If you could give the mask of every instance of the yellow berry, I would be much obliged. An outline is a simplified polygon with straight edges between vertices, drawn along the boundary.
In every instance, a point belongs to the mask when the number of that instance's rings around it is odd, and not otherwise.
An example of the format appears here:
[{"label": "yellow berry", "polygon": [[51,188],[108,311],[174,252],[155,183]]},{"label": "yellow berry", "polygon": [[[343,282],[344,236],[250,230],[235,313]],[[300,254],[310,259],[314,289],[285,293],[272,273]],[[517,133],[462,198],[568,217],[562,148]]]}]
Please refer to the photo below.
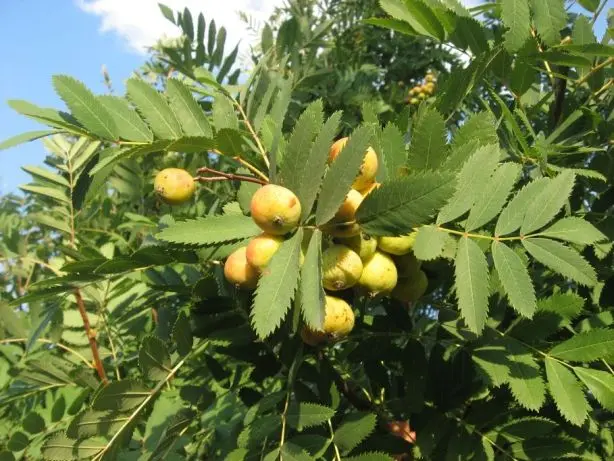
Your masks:
[{"label": "yellow berry", "polygon": [[398,276],[396,267],[391,257],[384,253],[376,251],[374,255],[363,264],[363,271],[359,280],[359,284],[366,289],[369,293],[373,295],[381,293],[388,293],[392,291],[396,285]]},{"label": "yellow berry", "polygon": [[330,247],[325,250],[322,255],[322,262],[323,284],[324,288],[334,291],[343,290],[354,286],[360,278],[363,268],[362,260],[358,254],[346,246],[337,244]]},{"label": "yellow berry", "polygon": [[224,274],[227,281],[239,289],[244,289],[248,290],[256,288],[258,279],[258,270],[248,263],[246,255],[246,247],[241,247],[234,251],[227,259],[224,265]]},{"label": "yellow berry", "polygon": [[172,205],[178,205],[187,202],[193,195],[195,191],[195,182],[190,173],[183,169],[175,168],[167,168],[160,171],[156,176],[154,180],[154,189],[157,195],[166,203]]},{"label": "yellow berry", "polygon": [[409,253],[413,247],[415,241],[416,235],[415,231],[411,234],[402,236],[394,237],[380,237],[378,244],[379,249],[387,253],[395,255],[403,255]]},{"label": "yellow berry", "polygon": [[348,335],[352,331],[355,321],[354,313],[350,305],[342,299],[331,296],[325,296],[325,316],[322,330],[317,331],[304,326],[301,331],[301,336],[304,342],[310,345],[314,346],[328,340],[333,340],[341,338]]},{"label": "yellow berry", "polygon": [[427,289],[428,285],[428,279],[424,271],[418,270],[415,274],[407,278],[399,279],[397,285],[392,292],[391,296],[403,302],[414,302],[423,296]]},{"label": "yellow berry", "polygon": [[250,206],[252,218],[259,227],[269,234],[278,235],[283,235],[293,230],[298,226],[301,214],[301,205],[296,195],[288,189],[278,185],[268,184],[257,190],[253,195]]},{"label": "yellow berry", "polygon": [[261,271],[267,266],[272,257],[280,247],[284,240],[281,236],[263,233],[251,240],[247,246],[246,253],[246,257],[249,264]]}]

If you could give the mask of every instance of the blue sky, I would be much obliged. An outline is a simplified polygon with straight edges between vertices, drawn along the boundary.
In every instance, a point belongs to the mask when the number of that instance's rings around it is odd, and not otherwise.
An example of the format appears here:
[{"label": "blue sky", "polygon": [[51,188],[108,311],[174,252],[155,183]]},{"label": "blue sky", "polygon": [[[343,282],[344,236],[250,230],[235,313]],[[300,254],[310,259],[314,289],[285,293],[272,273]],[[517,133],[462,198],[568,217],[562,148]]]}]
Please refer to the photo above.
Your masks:
[{"label": "blue sky", "polygon": [[[62,108],[63,104],[54,92],[51,83],[51,76],[55,74],[68,74],[81,80],[96,93],[105,93],[101,69],[104,64],[110,73],[116,92],[124,93],[123,81],[147,58],[142,49],[163,33],[172,34],[176,30],[160,16],[156,0],[0,0],[0,41],[3,45],[3,69],[0,73],[0,141],[26,131],[44,129],[42,125],[16,114],[6,104],[7,99],[26,99],[40,106]],[[245,48],[248,40],[242,35],[245,28],[238,18],[236,10],[246,11],[258,20],[266,19],[275,6],[281,4],[282,0],[232,0],[228,2],[215,2],[215,8],[210,8],[208,0],[161,0],[176,10],[187,6],[193,12],[203,9],[206,19],[213,17],[229,30],[228,46],[242,38]],[[36,141],[0,153],[0,194],[16,191],[18,186],[29,181],[29,176],[20,169],[21,165],[40,164],[45,156],[41,143]],[[598,35],[603,35],[606,15],[604,11],[597,27]],[[462,0],[466,3],[480,3],[476,0]],[[608,0],[609,6],[614,6],[614,0]]]}]

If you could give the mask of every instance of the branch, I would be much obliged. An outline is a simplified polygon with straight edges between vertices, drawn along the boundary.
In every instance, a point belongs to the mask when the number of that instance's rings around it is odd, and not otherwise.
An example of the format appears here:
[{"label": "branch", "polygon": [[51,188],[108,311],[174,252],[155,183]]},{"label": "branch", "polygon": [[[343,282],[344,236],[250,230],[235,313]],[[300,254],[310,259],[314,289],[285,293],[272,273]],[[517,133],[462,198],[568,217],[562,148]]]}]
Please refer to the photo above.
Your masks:
[{"label": "branch", "polygon": [[89,319],[80,290],[77,288],[74,293],[79,311],[81,315],[85,331],[88,338],[96,370],[100,379],[105,385],[109,383],[100,357],[95,333],[92,329],[90,324]]},{"label": "branch", "polygon": [[266,154],[266,152],[260,140],[253,127],[249,121],[247,116],[240,103],[233,99],[233,101],[239,110],[245,124],[253,138],[264,161],[268,169],[270,165],[269,160]]},{"label": "branch", "polygon": [[[41,338],[37,338],[36,342],[52,345],[59,348],[71,353],[77,357],[82,361],[90,368],[94,368],[94,367],[89,360],[77,351],[61,343],[57,343],[47,339]],[[0,345],[5,344],[17,343],[21,342],[25,342],[29,341],[29,338],[10,338],[8,339],[0,340]]]},{"label": "branch", "polygon": [[207,167],[203,167],[197,170],[198,173],[208,173],[218,175],[216,176],[199,176],[192,178],[196,181],[203,182],[208,182],[230,180],[235,180],[256,183],[256,184],[265,185],[269,182],[250,176],[240,175],[229,173],[224,172]]}]

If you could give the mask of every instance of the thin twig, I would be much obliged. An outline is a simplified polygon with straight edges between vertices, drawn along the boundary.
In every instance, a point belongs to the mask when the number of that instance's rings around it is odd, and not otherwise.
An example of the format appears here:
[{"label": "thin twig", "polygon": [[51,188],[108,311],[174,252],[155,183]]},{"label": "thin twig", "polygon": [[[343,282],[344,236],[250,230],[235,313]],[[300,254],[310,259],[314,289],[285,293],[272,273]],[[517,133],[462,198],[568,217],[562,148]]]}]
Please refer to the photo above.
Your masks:
[{"label": "thin twig", "polygon": [[585,76],[575,82],[579,85],[580,85],[586,82],[590,77],[593,74],[599,70],[613,63],[614,61],[614,57],[609,58],[598,65],[592,68],[591,69]]},{"label": "thin twig", "polygon": [[280,452],[279,454],[280,458],[280,461],[283,461],[283,457],[281,450],[285,442],[286,429],[287,421],[287,412],[289,407],[290,397],[291,393],[289,389],[286,394],[286,398],[283,411],[281,415],[281,419],[282,423],[280,438],[279,448]]},{"label": "thin twig", "polygon": [[215,176],[199,176],[192,178],[196,181],[203,182],[207,182],[229,180],[235,180],[255,183],[263,185],[267,185],[267,182],[257,178],[249,176],[227,173],[207,167],[202,168],[198,169],[198,173],[207,173],[217,175]]},{"label": "thin twig", "polygon": [[236,156],[232,158],[239,162],[253,173],[261,178],[267,182],[269,181],[267,176],[263,173],[257,168],[239,156]]},{"label": "thin twig", "polygon": [[333,446],[335,454],[335,461],[341,461],[341,456],[338,448],[334,441],[334,433],[331,420],[329,418],[328,420],[328,425],[331,438],[330,440]]},{"label": "thin twig", "polygon": [[92,329],[90,324],[89,319],[84,303],[83,298],[79,289],[75,289],[74,293],[78,308],[81,315],[85,331],[88,338],[96,370],[100,379],[105,385],[109,383],[100,357],[95,333]]},{"label": "thin twig", "polygon": [[[76,356],[82,361],[90,368],[95,368],[88,359],[77,351],[61,343],[57,343],[47,339],[41,338],[37,338],[36,342],[52,345],[59,348],[71,353]],[[8,344],[13,343],[26,342],[30,340],[27,338],[12,338],[8,339],[0,340],[0,344]]]},{"label": "thin twig", "polygon": [[259,152],[263,159],[268,169],[270,167],[270,163],[265,150],[260,140],[241,105],[241,104],[236,101],[234,101],[242,117],[245,124],[257,145]]},{"label": "thin twig", "polygon": [[[552,85],[554,85],[554,79],[553,72],[550,65],[548,61],[544,59],[544,63],[550,80]],[[540,53],[543,53],[543,49],[539,43],[535,29],[532,26],[530,30],[532,36],[536,39],[537,45],[537,47]]]}]

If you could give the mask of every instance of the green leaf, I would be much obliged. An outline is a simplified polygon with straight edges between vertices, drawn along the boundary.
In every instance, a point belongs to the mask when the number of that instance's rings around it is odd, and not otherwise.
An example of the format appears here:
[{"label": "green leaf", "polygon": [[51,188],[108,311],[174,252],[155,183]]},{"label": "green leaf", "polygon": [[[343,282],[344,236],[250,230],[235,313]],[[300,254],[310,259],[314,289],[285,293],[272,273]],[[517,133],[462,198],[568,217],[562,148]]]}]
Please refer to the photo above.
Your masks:
[{"label": "green leaf", "polygon": [[479,146],[483,146],[491,144],[495,145],[499,142],[496,130],[497,122],[490,111],[476,113],[471,115],[468,119],[458,130],[455,134],[452,143],[452,148],[457,149],[466,144],[477,141]]},{"label": "green leaf", "polygon": [[39,130],[37,131],[31,131],[20,134],[7,139],[0,143],[0,151],[14,147],[23,143],[30,142],[47,136],[52,135],[59,132],[52,130]]},{"label": "green leaf", "polygon": [[338,155],[328,170],[323,182],[316,211],[316,224],[321,225],[331,220],[346,197],[347,193],[359,172],[361,166],[372,134],[370,126],[361,126],[353,132],[345,146]]},{"label": "green leaf", "polygon": [[142,117],[146,120],[156,137],[163,139],[173,139],[180,138],[182,133],[180,124],[163,95],[154,88],[142,80],[131,78],[126,82],[126,86],[129,98],[135,105]]},{"label": "green leaf", "polygon": [[294,402],[289,408],[287,414],[287,420],[290,425],[300,431],[301,431],[305,428],[316,426],[322,424],[333,417],[335,414],[335,410],[331,408],[314,403],[300,402]]},{"label": "green leaf", "polygon": [[28,447],[30,443],[28,436],[22,432],[14,432],[8,441],[7,446],[8,449],[14,452],[22,451]]},{"label": "green leaf", "polygon": [[118,139],[119,135],[117,127],[112,117],[106,109],[89,89],[81,82],[71,77],[62,75],[55,75],[53,78],[53,84],[56,91],[71,111],[73,116],[86,128],[93,133],[101,138],[114,141]]},{"label": "green leaf", "polygon": [[552,240],[540,238],[522,239],[523,245],[534,258],[541,263],[552,270],[583,285],[590,286],[594,286],[597,282],[596,274],[594,269],[590,265],[578,252],[558,242]]},{"label": "green leaf", "polygon": [[385,168],[386,175],[384,180],[397,178],[402,175],[407,159],[407,153],[405,147],[405,143],[403,135],[395,123],[389,122],[381,132],[380,139],[381,152],[379,154]]},{"label": "green leaf", "polygon": [[403,34],[415,36],[419,36],[415,29],[412,28],[407,22],[395,19],[388,18],[372,17],[373,18],[364,19],[363,23],[380,27],[392,30]]},{"label": "green leaf", "polygon": [[339,111],[334,113],[324,124],[317,135],[311,147],[310,154],[305,166],[305,171],[310,173],[304,174],[299,190],[300,194],[299,196],[302,207],[302,220],[307,219],[311,212],[317,195],[320,188],[325,171],[330,147],[331,146],[340,122],[342,113]]},{"label": "green leaf", "polygon": [[445,159],[447,154],[446,137],[446,131],[444,119],[436,110],[430,106],[421,106],[425,108],[419,111],[417,118],[413,126],[412,136],[407,164],[411,169],[418,170],[435,170],[442,164]]},{"label": "green leaf", "polygon": [[498,434],[499,434],[507,439],[516,440],[524,440],[544,436],[556,430],[559,425],[555,422],[543,417],[533,416],[528,416],[511,420],[495,428]]},{"label": "green leaf", "polygon": [[549,353],[554,357],[563,360],[577,362],[590,362],[611,356],[614,349],[614,330],[608,329],[593,329],[577,335],[555,346]]},{"label": "green leaf", "polygon": [[301,447],[290,442],[285,442],[280,450],[280,454],[283,459],[289,461],[315,461],[315,459],[311,456]]},{"label": "green leaf", "polygon": [[523,187],[512,199],[504,209],[500,215],[496,225],[495,232],[495,236],[501,236],[509,234],[520,228],[528,208],[549,184],[549,178],[541,178],[531,182]]},{"label": "green leaf", "polygon": [[156,336],[146,336],[142,342],[139,351],[139,364],[143,374],[146,379],[160,381],[167,377],[171,370],[171,360],[169,352],[164,342]]},{"label": "green leaf", "polygon": [[75,440],[70,439],[62,432],[57,432],[48,438],[43,444],[41,448],[41,453],[46,461],[61,461],[85,459],[90,459],[98,454],[104,449],[106,445],[104,440],[96,438],[95,439]]},{"label": "green leaf", "polygon": [[575,175],[568,171],[564,171],[555,178],[549,180],[544,189],[537,195],[530,202],[521,227],[521,234],[526,235],[534,231],[543,227],[551,221],[561,209],[569,197],[574,186]]},{"label": "green leaf", "polygon": [[347,454],[358,445],[373,432],[376,426],[377,416],[372,413],[351,413],[344,418],[340,426],[335,429],[333,440],[342,454]]},{"label": "green leaf", "polygon": [[540,373],[540,368],[536,360],[529,349],[514,339],[506,338],[504,344],[508,354],[510,372],[509,381],[509,386],[515,399],[526,409],[534,411],[538,411],[544,403],[546,388]]},{"label": "green leaf", "polygon": [[69,132],[86,136],[91,136],[77,121],[68,114],[47,108],[41,108],[24,100],[8,100],[7,102],[10,107],[19,113],[40,122],[56,128],[64,129]]},{"label": "green leaf", "polygon": [[182,356],[186,356],[191,351],[193,344],[193,339],[190,321],[187,314],[185,312],[181,312],[178,317],[173,327],[172,333],[173,339],[177,347],[177,352]]},{"label": "green leaf", "polygon": [[393,461],[393,459],[388,455],[384,453],[378,452],[369,452],[363,453],[358,455],[344,458],[344,461]]},{"label": "green leaf", "polygon": [[125,140],[143,142],[150,142],[154,139],[151,131],[135,110],[131,108],[127,100],[119,97],[108,95],[102,95],[98,97],[99,102],[104,106],[108,113],[114,118],[119,137]]},{"label": "green leaf", "polygon": [[516,58],[513,69],[510,76],[510,89],[514,94],[518,98],[526,93],[531,87],[537,78],[538,72],[533,62],[522,58]]},{"label": "green leaf", "polygon": [[31,434],[39,433],[45,430],[46,424],[44,420],[39,413],[33,412],[28,413],[23,420],[22,425],[24,429]]},{"label": "green leaf", "polygon": [[161,12],[166,19],[174,24],[176,24],[173,10],[167,6],[161,3],[158,3],[158,6]]},{"label": "green leaf", "polygon": [[237,440],[237,445],[240,447],[256,447],[261,448],[263,440],[279,431],[281,423],[280,417],[276,414],[264,415],[255,420],[248,426],[243,429],[239,434]]},{"label": "green leaf", "polygon": [[86,409],[75,417],[70,423],[67,429],[67,435],[73,439],[77,439],[101,435],[112,435],[116,433],[120,427],[130,420],[130,417],[126,414],[114,412],[105,412],[88,409]]},{"label": "green leaf", "polygon": [[578,0],[578,3],[583,6],[583,7],[589,11],[594,13],[597,9],[599,6],[600,1],[598,0]]},{"label": "green leaf", "polygon": [[407,22],[418,34],[428,36],[438,40],[443,40],[445,36],[445,32],[443,27],[434,13],[425,3],[420,0],[380,0],[380,6],[386,13],[390,14],[393,18]]},{"label": "green leaf", "polygon": [[36,177],[41,178],[45,180],[51,181],[61,186],[68,188],[70,187],[70,184],[66,178],[45,168],[37,166],[27,166],[20,167],[25,171]]},{"label": "green leaf", "polygon": [[176,442],[193,421],[195,417],[194,411],[187,409],[182,409],[170,418],[168,423],[160,436],[151,456],[150,461],[161,461],[167,459],[166,457],[171,451]]},{"label": "green leaf", "polygon": [[487,145],[479,148],[466,162],[463,166],[458,175],[458,179],[455,193],[448,202],[441,210],[437,218],[437,224],[442,224],[453,220],[459,217],[468,211],[484,189],[484,185],[488,180],[494,171],[498,161],[500,152],[498,146],[494,145]]},{"label": "green leaf", "polygon": [[55,188],[32,185],[20,185],[19,188],[25,191],[30,192],[34,194],[44,196],[56,200],[65,204],[71,203],[67,195],[60,190]]},{"label": "green leaf", "polygon": [[508,297],[510,304],[517,312],[526,317],[532,318],[537,306],[535,291],[530,277],[528,271],[519,255],[505,244],[501,242],[493,241],[491,249],[495,267],[499,276],[499,278]]},{"label": "green leaf", "polygon": [[507,200],[508,197],[521,172],[521,166],[517,164],[508,162],[499,166],[486,184],[482,188],[482,193],[478,196],[471,209],[467,220],[465,226],[466,231],[471,231],[479,228],[488,223],[499,214]]},{"label": "green leaf", "polygon": [[97,394],[92,404],[92,408],[96,410],[123,411],[128,411],[142,403],[144,399],[150,395],[150,391],[137,381],[131,380],[123,380],[121,381],[115,381],[110,383]]},{"label": "green leaf", "polygon": [[274,255],[266,269],[259,279],[251,315],[254,328],[261,339],[270,335],[281,323],[289,309],[297,286],[300,264],[299,264],[303,231],[300,227],[297,232],[289,239],[285,241]]},{"label": "green leaf", "polygon": [[530,35],[530,30],[531,20],[528,0],[502,0],[502,4],[501,17],[505,26],[509,29],[505,34],[505,40],[504,44],[507,50],[511,52],[517,51],[523,47]]},{"label": "green leaf", "polygon": [[589,222],[579,217],[567,217],[558,221],[540,233],[539,235],[562,240],[578,244],[583,244],[590,245],[607,239],[607,236],[605,235]]},{"label": "green leaf", "polygon": [[380,187],[369,194],[362,203],[356,214],[357,221],[365,232],[373,236],[384,235],[400,235],[411,232],[413,228],[431,221],[434,215],[451,196],[455,183],[453,175],[449,173],[429,172],[420,172],[386,182]]},{"label": "green leaf", "polygon": [[495,387],[499,387],[510,380],[510,371],[511,365],[507,356],[507,352],[504,346],[495,344],[477,348],[473,350],[471,355],[472,359],[478,367],[481,372],[488,378],[490,384]]},{"label": "green leaf", "polygon": [[219,243],[245,239],[259,234],[261,230],[249,217],[238,215],[224,215],[222,216],[212,216],[204,218],[199,218],[176,223],[164,229],[156,235],[157,239],[173,243],[189,245],[207,246]]},{"label": "green leaf", "polygon": [[217,94],[213,103],[212,114],[213,123],[216,130],[220,130],[226,128],[237,130],[239,129],[239,121],[233,105],[230,99],[226,96],[222,94]]},{"label": "green leaf", "polygon": [[310,240],[301,269],[300,286],[300,292],[301,308],[304,319],[308,326],[316,330],[321,330],[324,322],[325,312],[325,293],[322,284],[321,249],[322,233],[319,229],[315,229]]},{"label": "green leaf", "polygon": [[421,226],[418,229],[413,247],[413,254],[420,260],[427,261],[439,258],[441,256],[446,243],[451,237],[446,233],[433,226]]},{"label": "green leaf", "polygon": [[591,393],[604,408],[610,411],[614,411],[614,376],[609,372],[588,368],[574,367],[573,369],[579,379],[587,386]]},{"label": "green leaf", "polygon": [[182,82],[176,79],[172,78],[167,80],[166,92],[171,108],[181,125],[183,132],[189,136],[193,136],[212,137],[213,133],[208,121],[202,109],[195,100],[189,88]]},{"label": "green leaf", "polygon": [[[312,141],[321,129],[323,121],[323,103],[321,98],[309,104],[300,116],[289,139],[285,152],[281,169],[281,185],[295,192],[302,205],[303,203],[302,190],[304,185],[315,182],[311,174],[304,174],[308,171],[307,166],[310,162]],[[322,151],[320,155],[322,158]]]},{"label": "green leaf", "polygon": [[569,439],[558,438],[554,436],[550,438],[537,438],[513,444],[509,448],[511,457],[522,461],[555,460],[569,457],[565,455],[575,454],[579,448]]},{"label": "green leaf", "polygon": [[551,46],[559,43],[561,39],[560,32],[567,24],[567,17],[564,0],[531,0],[531,6],[533,14],[533,20],[538,34],[543,42],[547,45]]},{"label": "green leaf", "polygon": [[489,273],[485,255],[481,249],[474,241],[467,237],[463,237],[459,241],[455,262],[455,273],[456,291],[461,314],[470,330],[480,335],[484,327],[488,313],[489,279]]},{"label": "green leaf", "polygon": [[590,407],[574,374],[562,364],[548,356],[545,360],[546,375],[550,392],[559,411],[565,419],[576,426],[580,426],[586,420]]}]

